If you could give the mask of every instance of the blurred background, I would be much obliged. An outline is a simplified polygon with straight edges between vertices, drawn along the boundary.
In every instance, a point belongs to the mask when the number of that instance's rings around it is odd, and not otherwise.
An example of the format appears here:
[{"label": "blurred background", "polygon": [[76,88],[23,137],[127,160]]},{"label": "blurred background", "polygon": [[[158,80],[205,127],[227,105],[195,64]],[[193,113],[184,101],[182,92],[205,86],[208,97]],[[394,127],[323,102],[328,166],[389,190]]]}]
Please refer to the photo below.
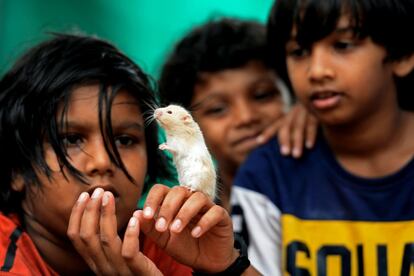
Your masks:
[{"label": "blurred background", "polygon": [[161,64],[177,40],[194,26],[219,16],[230,16],[256,20],[265,23],[271,7],[273,0],[0,0],[0,74],[4,73],[20,55],[29,47],[48,37],[48,32],[79,32],[90,35],[95,35],[113,43],[137,63],[148,73],[157,79]]}]

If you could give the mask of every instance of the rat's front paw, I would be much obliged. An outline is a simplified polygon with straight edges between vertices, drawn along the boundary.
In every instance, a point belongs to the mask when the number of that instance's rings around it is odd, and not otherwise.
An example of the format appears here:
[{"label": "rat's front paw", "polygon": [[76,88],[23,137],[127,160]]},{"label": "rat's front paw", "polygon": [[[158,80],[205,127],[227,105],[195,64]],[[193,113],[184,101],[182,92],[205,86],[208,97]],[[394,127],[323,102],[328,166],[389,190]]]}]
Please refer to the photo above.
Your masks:
[{"label": "rat's front paw", "polygon": [[165,150],[169,148],[168,147],[166,143],[161,143],[163,144],[160,144],[158,148],[161,150]]}]

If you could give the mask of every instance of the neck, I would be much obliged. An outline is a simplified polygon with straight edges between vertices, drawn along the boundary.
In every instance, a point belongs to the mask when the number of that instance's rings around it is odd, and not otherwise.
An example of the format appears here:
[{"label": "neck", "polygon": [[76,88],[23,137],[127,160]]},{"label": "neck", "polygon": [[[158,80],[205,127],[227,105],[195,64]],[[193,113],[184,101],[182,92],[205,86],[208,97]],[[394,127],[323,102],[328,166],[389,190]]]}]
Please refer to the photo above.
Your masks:
[{"label": "neck", "polygon": [[44,261],[56,272],[61,275],[85,275],[91,271],[80,255],[76,252],[69,239],[56,236],[36,221],[32,215],[25,213],[24,216],[24,220],[26,227],[26,231],[31,238]]},{"label": "neck", "polygon": [[414,153],[414,144],[411,140],[414,126],[413,114],[408,112],[403,111],[397,108],[396,112],[388,112],[389,116],[381,116],[382,120],[372,117],[368,117],[359,122],[348,125],[331,127],[327,126],[323,126],[323,131],[328,143],[339,161],[347,170],[358,175],[368,177],[380,177],[395,172],[407,163],[412,157]]}]

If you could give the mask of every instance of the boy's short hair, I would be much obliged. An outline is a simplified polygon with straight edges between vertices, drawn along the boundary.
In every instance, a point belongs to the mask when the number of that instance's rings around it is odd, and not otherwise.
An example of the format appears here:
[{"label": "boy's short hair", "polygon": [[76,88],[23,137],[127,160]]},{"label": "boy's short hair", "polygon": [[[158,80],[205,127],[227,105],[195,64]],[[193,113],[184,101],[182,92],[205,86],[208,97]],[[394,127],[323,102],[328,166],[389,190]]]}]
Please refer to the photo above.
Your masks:
[{"label": "boy's short hair", "polygon": [[[349,14],[356,36],[363,38],[370,37],[374,43],[384,47],[388,53],[385,61],[394,61],[414,54],[414,35],[409,35],[409,30],[414,24],[414,0],[329,0],[324,1],[316,0],[277,0],[274,5],[269,17],[267,38],[268,42],[268,52],[271,64],[285,82],[291,88],[287,72],[285,47],[287,42],[291,37],[292,28],[295,24],[297,31],[297,39],[301,46],[306,47],[330,34],[336,27],[339,19],[343,12]],[[414,84],[414,74],[412,71],[406,78],[397,80],[398,94],[401,107],[414,110],[412,91]]]},{"label": "boy's short hair", "polygon": [[[108,42],[95,38],[86,36],[63,34],[55,34],[53,38],[32,48],[16,62],[0,81],[0,210],[6,213],[20,210],[20,195],[11,189],[11,183],[17,175],[22,177],[26,184],[40,184],[36,176],[36,171],[42,172],[51,177],[51,171],[44,158],[44,142],[48,141],[55,151],[61,167],[67,168],[70,173],[82,181],[86,181],[82,174],[70,164],[66,150],[59,136],[59,129],[65,128],[64,115],[57,117],[57,108],[63,104],[63,111],[67,110],[70,96],[73,90],[80,86],[92,84],[99,84],[99,110],[102,121],[100,126],[104,138],[106,149],[113,163],[124,171],[128,178],[132,180],[125,167],[116,148],[112,133],[110,114],[111,103],[116,93],[122,89],[126,89],[138,102],[142,113],[149,112],[155,100],[150,79],[137,65]],[[158,152],[157,125],[153,122],[146,126],[145,132],[148,160],[148,176],[153,181],[159,171],[164,172],[162,156]]]},{"label": "boy's short hair", "polygon": [[267,60],[266,55],[266,37],[265,26],[255,21],[237,19],[235,18],[223,18],[205,23],[207,24],[196,27],[177,44],[168,58],[162,70],[159,82],[159,87],[161,98],[164,104],[174,103],[178,103],[189,109],[195,86],[200,80],[201,73],[210,73],[228,69],[233,69],[241,67],[245,65],[250,61],[256,60],[261,61],[266,65]]}]

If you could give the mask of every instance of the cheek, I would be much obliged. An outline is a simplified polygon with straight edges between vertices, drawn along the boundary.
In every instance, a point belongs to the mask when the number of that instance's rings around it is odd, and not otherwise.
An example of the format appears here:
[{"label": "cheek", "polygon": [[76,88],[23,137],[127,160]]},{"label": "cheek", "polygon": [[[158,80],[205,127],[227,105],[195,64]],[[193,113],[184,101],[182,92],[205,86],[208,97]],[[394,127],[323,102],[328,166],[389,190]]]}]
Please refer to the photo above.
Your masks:
[{"label": "cheek", "polygon": [[53,183],[49,182],[45,176],[39,177],[42,189],[41,190],[34,188],[27,191],[23,204],[25,207],[25,211],[32,215],[41,224],[52,231],[65,235],[71,211],[82,190],[82,185],[74,185],[70,175],[67,175],[69,182],[68,182],[61,173],[53,173],[52,175]]},{"label": "cheek", "polygon": [[60,167],[59,164],[58,159],[54,151],[51,147],[50,145],[45,145],[45,150],[44,155],[46,163],[53,172],[57,172],[60,171]]},{"label": "cheek", "polygon": [[214,156],[216,156],[223,151],[222,149],[226,142],[227,138],[227,133],[230,127],[225,120],[214,120],[208,121],[202,120],[199,122],[200,130],[201,128],[206,143],[209,149]]},{"label": "cheek", "polygon": [[262,105],[258,110],[262,119],[267,123],[265,124],[273,122],[278,119],[284,114],[283,109],[283,104],[281,99],[270,103]]},{"label": "cheek", "polygon": [[145,149],[140,149],[137,153],[124,156],[122,158],[126,168],[129,173],[137,183],[138,184],[143,184],[147,171],[148,167],[147,154]]}]

